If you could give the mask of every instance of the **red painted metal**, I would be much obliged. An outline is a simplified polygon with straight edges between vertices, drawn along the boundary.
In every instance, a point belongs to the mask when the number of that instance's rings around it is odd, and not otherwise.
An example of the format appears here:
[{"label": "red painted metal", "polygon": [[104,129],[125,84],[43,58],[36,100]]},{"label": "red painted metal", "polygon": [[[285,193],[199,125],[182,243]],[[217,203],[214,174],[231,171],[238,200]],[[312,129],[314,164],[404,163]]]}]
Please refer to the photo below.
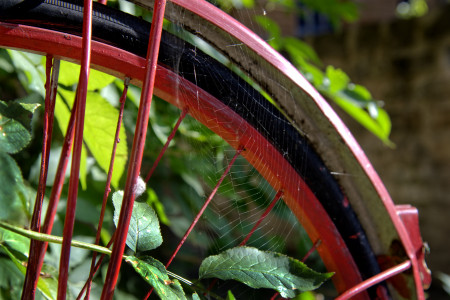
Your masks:
[{"label": "red painted metal", "polygon": [[152,23],[146,61],[146,73],[139,108],[136,127],[131,154],[129,161],[130,163],[128,171],[123,200],[116,232],[116,239],[112,251],[111,259],[109,264],[101,299],[103,300],[112,299],[119,273],[123,254],[125,247],[127,234],[135,198],[135,188],[140,171],[145,142],[151,103],[155,81],[158,57],[166,2],[165,0],[155,1],[155,9],[153,15]]},{"label": "red painted metal", "polygon": [[320,238],[319,240],[317,240],[305,255],[302,259],[301,261],[304,263],[309,257],[317,248],[318,247],[320,246],[321,242]]},{"label": "red painted metal", "polygon": [[66,294],[68,277],[70,253],[75,217],[76,205],[78,193],[79,177],[81,157],[81,153],[83,142],[83,135],[87,90],[90,69],[91,53],[92,21],[92,12],[93,4],[91,0],[84,0],[83,17],[82,52],[81,67],[76,96],[78,103],[76,112],[75,133],[69,187],[65,219],[63,233],[63,238],[60,262],[58,284],[58,300],[66,299]]},{"label": "red painted metal", "polygon": [[276,300],[279,295],[278,291],[277,293],[273,293],[275,294],[269,299],[272,300]]},{"label": "red painted metal", "polygon": [[[112,176],[115,158],[116,149],[119,142],[119,138],[120,130],[122,122],[125,103],[130,80],[127,76],[124,83],[124,88],[120,100],[121,107],[120,105],[119,113],[113,145],[107,177],[102,203],[100,215],[96,236],[95,244],[99,244],[100,240],[101,234],[107,202],[108,196],[111,190],[110,187]],[[95,264],[97,256],[97,252],[94,252],[91,263],[90,273],[87,282],[85,299],[89,299],[90,295],[91,287],[91,282],[94,276]]]},{"label": "red painted metal", "polygon": [[[102,254],[96,263],[94,267],[93,274],[94,274],[97,272],[101,265],[103,261],[103,260],[106,256],[106,254]],[[88,281],[86,281],[82,289],[81,289],[77,298],[77,300],[81,299],[81,298],[88,286]],[[106,248],[109,248],[113,244],[115,239],[116,232],[116,230],[107,245]],[[92,280],[92,278],[88,279],[91,280]],[[87,297],[84,298],[87,300]]]},{"label": "red painted metal", "polygon": [[411,268],[412,264],[409,260],[398,265],[388,269],[362,282],[350,289],[340,295],[336,300],[345,300],[351,298],[373,286],[390,278]]},{"label": "red painted metal", "polygon": [[[77,100],[75,102],[73,112],[72,112],[62,150],[61,155],[57,169],[53,186],[43,226],[42,227],[42,233],[51,234],[51,232],[60,196],[64,181],[66,169],[69,160],[72,140],[73,140],[75,112]],[[44,259],[45,254],[48,244],[46,241],[38,245],[40,246],[35,251],[40,254],[35,269],[36,274],[40,274]],[[28,293],[31,292],[27,285],[24,285],[23,294],[24,299],[32,299],[32,296]],[[29,294],[31,298],[28,298]]]},{"label": "red painted metal", "polygon": [[256,229],[258,228],[261,223],[267,216],[273,208],[278,201],[279,200],[281,199],[283,195],[283,191],[281,190],[279,191],[278,191],[274,198],[271,202],[270,204],[264,212],[260,217],[251,230],[245,238],[240,244],[240,246],[244,246],[253,234]]},{"label": "red painted metal", "polygon": [[183,109],[178,120],[174,127],[165,144],[159,154],[152,167],[148,173],[145,179],[145,182],[148,182],[154,171],[159,163],[159,162],[167,149],[170,143],[173,139],[182,121],[185,117],[188,112],[188,109]]},{"label": "red painted metal", "polygon": [[[228,142],[236,149],[241,145],[245,146],[246,150],[243,154],[249,161],[276,190],[284,189],[283,199],[297,216],[312,240],[322,239],[322,243],[317,249],[329,271],[337,272],[333,279],[338,290],[344,291],[361,281],[360,275],[344,242],[321,205],[303,181],[276,149],[265,140],[257,131],[244,121],[235,113],[216,99],[170,71],[158,66],[158,80],[155,87],[155,94],[159,97],[182,109],[187,107],[191,115],[207,126],[210,125],[213,130]],[[51,52],[55,56],[64,57],[76,61],[80,61],[80,55],[76,49],[81,49],[81,41],[79,37],[27,26],[0,23],[0,45],[7,47],[26,49],[39,53]],[[145,76],[145,60],[137,56],[111,46],[93,42],[92,64],[100,69],[122,78],[129,76],[136,79],[131,81],[139,85]],[[177,93],[175,87],[183,86],[184,93]],[[237,129],[229,124],[241,124]]]},{"label": "red painted metal", "polygon": [[411,240],[415,255],[418,261],[418,266],[420,277],[415,279],[421,281],[425,289],[429,288],[432,280],[431,276],[431,272],[428,268],[425,262],[425,255],[428,248],[426,244],[424,243],[420,234],[419,220],[418,209],[410,205],[397,205],[396,207],[397,213],[407,229]]},{"label": "red painted metal", "polygon": [[397,214],[394,203],[381,180],[361,148],[345,125],[330,106],[324,99],[300,73],[284,58],[254,33],[237,21],[231,17],[223,14],[220,10],[203,0],[173,0],[174,3],[190,11],[217,26],[236,38],[257,54],[262,57],[273,66],[289,78],[304,90],[312,99],[338,133],[360,165],[364,167],[364,171],[374,186],[400,237],[409,259],[411,260],[416,286],[416,294],[419,299],[424,299],[424,294],[422,282],[420,279],[421,266],[425,264],[423,259],[416,256],[414,246],[407,229]]},{"label": "red painted metal", "polygon": [[[53,57],[47,54],[46,65],[46,82],[45,86],[46,90],[45,105],[45,112],[43,122],[43,138],[40,173],[39,180],[34,209],[30,226],[31,230],[39,232],[41,231],[41,215],[43,198],[45,193],[45,188],[47,180],[48,165],[53,127],[53,121],[57,86],[59,69],[59,60],[56,60],[56,65],[53,70]],[[36,240],[31,240],[28,263],[24,285],[24,290],[27,292],[22,293],[22,299],[34,299],[38,280],[41,268],[39,267],[40,249],[43,243]]]}]

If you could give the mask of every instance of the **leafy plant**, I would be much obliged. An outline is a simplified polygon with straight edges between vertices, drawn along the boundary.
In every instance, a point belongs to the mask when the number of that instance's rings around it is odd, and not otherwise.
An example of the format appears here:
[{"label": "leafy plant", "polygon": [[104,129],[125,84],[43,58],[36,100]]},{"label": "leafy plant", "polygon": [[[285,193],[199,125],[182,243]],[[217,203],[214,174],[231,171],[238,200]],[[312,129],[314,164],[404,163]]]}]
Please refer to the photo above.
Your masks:
[{"label": "leafy plant", "polygon": [[321,94],[335,102],[338,106],[386,144],[392,147],[393,145],[389,138],[391,127],[391,122],[387,113],[380,105],[381,102],[373,99],[371,94],[365,87],[351,82],[350,78],[343,70],[334,68],[333,66],[327,66],[324,72],[321,68],[322,64],[319,58],[313,49],[307,44],[299,39],[292,37],[283,37],[278,24],[266,16],[256,16],[255,19],[267,32],[269,36],[268,41],[270,45],[280,52],[285,53],[292,62],[314,86]]},{"label": "leafy plant", "polygon": [[207,257],[201,264],[199,273],[200,278],[219,278],[225,280],[232,279],[237,280],[253,288],[269,288],[278,291],[283,298],[292,298],[301,292],[313,290],[319,287],[324,281],[332,276],[332,273],[322,274],[309,269],[306,265],[299,261],[281,254],[277,253],[261,251],[255,248],[249,247],[235,247],[227,250],[217,255]]},{"label": "leafy plant", "polygon": [[9,218],[14,217],[15,210],[23,208],[28,212],[28,190],[23,180],[21,171],[12,156],[22,150],[31,140],[31,116],[40,104],[36,103],[26,103],[24,100],[4,102],[0,100],[0,179],[2,183],[2,188],[0,188],[0,218]]},{"label": "leafy plant", "polygon": [[[332,273],[319,273],[312,270],[302,263],[292,258],[278,253],[261,251],[251,247],[238,247],[229,249],[224,252],[205,258],[200,266],[199,278],[218,278],[224,280],[237,280],[253,288],[266,288],[278,291],[283,298],[292,298],[302,292],[316,289],[326,280],[331,277]],[[185,283],[192,285],[190,281],[170,272],[168,272],[162,263],[152,257],[146,256],[124,256],[124,260],[131,265],[142,278],[151,286],[162,299],[187,299],[182,286],[176,278],[180,279]],[[25,268],[22,261],[16,258],[11,251],[18,251],[22,253],[28,250],[26,246],[27,242],[21,236],[54,243],[62,244],[62,238],[35,232],[11,225],[0,220],[0,227],[7,230],[2,235],[2,241],[5,245],[0,244],[1,249],[9,256],[21,273],[25,275]],[[144,207],[139,202],[134,206],[132,219],[138,229],[138,234],[133,230],[128,231],[127,244],[134,252],[152,249],[160,245],[159,237],[156,238],[157,242],[153,242],[156,236],[160,236],[159,222],[154,218],[150,223],[145,220],[140,220],[144,211],[147,218],[149,207]],[[41,280],[39,288],[48,299],[54,299],[57,284],[54,277],[49,277]],[[110,255],[112,250],[95,245],[76,241],[72,241],[72,246],[92,250]],[[117,192],[115,214],[120,210],[120,192]]]},{"label": "leafy plant", "polygon": [[[132,287],[141,285],[140,277],[155,289],[155,293],[165,299],[203,298],[204,279],[213,277],[225,280],[234,280],[253,288],[275,289],[282,297],[297,297],[301,292],[316,289],[332,274],[315,272],[297,260],[278,253],[274,249],[284,250],[286,245],[274,235],[266,235],[256,232],[257,240],[251,247],[229,247],[235,240],[234,236],[240,236],[252,226],[251,221],[240,220],[238,226],[212,210],[205,213],[204,219],[214,220],[214,233],[223,237],[212,242],[200,233],[194,233],[193,244],[207,253],[215,253],[198,263],[200,279],[191,281],[167,270],[164,265],[149,254],[162,252],[162,230],[178,237],[183,235],[193,214],[202,204],[205,195],[215,183],[219,172],[226,165],[228,149],[223,140],[188,116],[178,130],[178,139],[170,145],[164,163],[167,168],[158,168],[150,186],[143,188],[143,193],[135,203],[127,243],[130,251],[123,258],[134,271],[135,276],[127,276],[127,287],[117,291],[128,298],[133,293],[145,292]],[[45,63],[41,56],[1,50],[0,64],[9,77],[17,76],[27,97],[12,101],[0,101],[0,219],[10,223],[0,222],[0,268],[9,272],[11,277],[0,276],[0,298],[19,298],[29,247],[29,238],[50,242],[50,250],[38,288],[44,298],[55,299],[57,273],[52,263],[59,260],[58,245],[63,239],[55,235],[61,234],[62,225],[57,220],[52,236],[25,230],[30,216],[30,203],[34,196],[33,182],[25,179],[35,167],[19,158],[28,157],[28,161],[35,161],[39,152],[33,145],[33,135],[39,140],[38,121],[32,122],[32,114],[37,115],[44,95]],[[118,111],[117,101],[124,84],[111,76],[92,70],[89,85],[80,179],[83,190],[79,192],[77,222],[75,234],[83,242],[73,241],[72,246],[89,250],[73,256],[71,284],[73,294],[77,293],[77,283],[84,281],[90,253],[94,251],[109,255],[111,251],[107,248],[92,244],[92,224],[96,223],[105,175],[107,171]],[[324,70],[314,50],[300,40],[282,36],[279,27],[267,17],[258,17],[257,21],[270,33],[272,46],[280,51],[284,51],[306,76],[324,95],[333,100],[388,144],[390,127],[389,118],[364,87],[353,84],[342,70],[328,67]],[[105,224],[102,234],[103,245],[111,239],[110,231],[117,222],[122,200],[120,189],[127,163],[129,136],[133,134],[137,103],[139,99],[139,89],[131,85],[128,100],[111,186],[116,190],[112,197],[112,204],[107,207]],[[233,168],[234,173],[243,175],[226,178],[219,190],[221,198],[228,199],[241,215],[255,209],[248,203],[264,204],[271,193],[258,173],[238,162]],[[61,145],[61,134],[65,134],[75,95],[78,66],[62,61],[55,114],[59,130],[56,134],[54,146]],[[150,140],[144,155],[146,161],[154,161],[160,147],[166,140],[179,115],[179,110],[156,98],[152,105]],[[305,1],[309,6],[330,16],[334,23],[355,18],[355,10],[351,4],[338,8],[339,0]],[[233,0],[223,5],[247,7],[254,5],[252,0]],[[276,215],[286,222],[291,223],[283,204],[277,204]],[[235,299],[232,291],[226,290],[226,299]],[[295,5],[295,1],[282,1],[286,7]],[[63,190],[61,205],[63,209],[67,192]],[[205,157],[212,160],[213,164],[204,164]],[[59,210],[59,218],[64,218],[63,210]],[[304,293],[301,299],[308,299],[308,293]],[[101,285],[103,280],[97,277],[96,282]],[[93,293],[99,292],[94,283]]]},{"label": "leafy plant", "polygon": [[[134,255],[124,257],[124,261],[128,263],[142,279],[155,289],[156,294],[165,299],[202,298],[196,292],[204,289],[200,280],[191,281],[168,271],[159,261],[148,255],[149,250],[158,251],[162,243],[160,220],[171,228],[174,234],[181,236],[185,230],[185,223],[180,223],[180,218],[168,218],[167,208],[184,210],[186,221],[192,217],[188,212],[197,211],[207,190],[217,182],[217,174],[226,164],[226,144],[209,130],[188,117],[180,126],[179,133],[183,138],[176,141],[177,145],[167,156],[167,163],[171,165],[171,175],[164,171],[159,175],[172,177],[162,185],[158,185],[158,176],[154,177],[155,190],[141,181],[140,196],[135,203],[126,245]],[[29,151],[32,135],[40,135],[31,127],[32,114],[39,112],[40,103],[29,104],[24,100],[0,102],[3,138],[0,150],[0,158],[5,161],[0,167],[2,179],[11,179],[10,187],[0,186],[2,206],[12,211],[4,210],[1,219],[11,221],[15,213],[21,215],[21,221],[13,225],[1,221],[0,263],[4,262],[5,268],[13,268],[17,278],[16,286],[22,286],[26,260],[28,256],[29,240],[22,237],[50,242],[50,253],[43,269],[49,272],[38,284],[38,289],[45,299],[55,299],[58,273],[52,264],[59,260],[59,245],[63,241],[60,237],[33,232],[22,228],[28,223],[30,202],[34,191],[29,192],[28,184],[11,155]],[[111,250],[92,244],[92,238],[85,238],[90,230],[82,225],[94,222],[99,212],[95,206],[100,195],[95,186],[103,181],[110,149],[104,146],[114,137],[110,132],[118,113],[114,105],[123,85],[115,78],[93,71],[89,87],[86,129],[91,133],[84,137],[84,167],[81,178],[81,184],[87,191],[80,191],[78,208],[84,212],[78,215],[76,234],[83,242],[74,240],[71,246],[110,255]],[[269,288],[279,291],[282,295],[291,297],[304,290],[314,289],[330,276],[314,272],[293,259],[271,252],[266,252],[245,246],[244,251],[261,251],[254,254],[260,258],[265,256],[268,263],[282,258],[288,260],[291,267],[281,268],[270,275],[274,278],[287,277],[288,290],[282,289],[275,283],[248,282],[242,275],[248,266],[242,264],[241,272],[231,278],[254,288]],[[42,102],[43,92],[37,85],[43,82],[45,61],[38,57],[9,50],[10,56],[26,90],[34,96],[26,100],[35,99]],[[73,64],[62,62],[55,115],[61,134],[66,131],[70,110],[73,105],[76,82],[70,74],[79,70]],[[179,112],[161,101],[154,101],[151,123],[153,130],[151,140],[165,142]],[[236,164],[233,171],[243,177],[235,176],[234,183],[246,190],[254,190],[253,203],[258,203],[267,197],[265,188],[259,184],[255,187],[247,180],[259,175],[242,164]],[[221,248],[226,249],[225,245],[233,243],[233,228],[227,219],[220,218],[213,210],[205,213],[205,218],[213,219],[227,237],[220,240]],[[76,282],[84,280],[80,270],[86,266],[89,252],[84,251],[74,257],[71,265],[74,275],[69,280]],[[107,213],[106,228],[117,222],[123,194],[117,190],[112,196],[113,212]],[[126,161],[127,151],[127,138],[124,133],[121,137],[122,150],[117,173],[113,186],[119,185]],[[168,187],[168,182],[173,183],[172,194],[180,193],[177,199],[164,199],[170,204],[163,207],[158,196],[165,194],[157,190],[159,186]],[[221,197],[228,197],[239,203],[239,197],[226,186],[232,184],[230,179],[226,179],[220,189]],[[179,149],[191,148],[193,144],[196,150],[191,157],[192,161],[188,164]],[[9,291],[18,297],[21,289],[13,290],[6,279],[0,285],[0,291]],[[229,252],[222,252],[207,259],[217,262],[227,261]],[[206,249],[210,248],[210,242],[194,232],[194,239]],[[133,120],[125,120],[122,132],[132,132]],[[212,268],[202,267],[202,278],[211,277]],[[150,145],[146,155],[153,157],[159,145]],[[105,228],[101,233],[105,245],[111,236]],[[215,157],[216,163],[212,165],[203,163],[205,157]],[[129,96],[133,103],[137,103],[134,89],[132,86]],[[272,238],[261,236],[257,239],[264,245]],[[283,206],[279,206],[277,213],[285,217]],[[61,232],[61,226],[56,223],[54,233]],[[316,277],[314,286],[310,285],[311,274]],[[125,115],[133,116],[132,104]],[[301,272],[306,272],[306,280],[300,281]],[[238,228],[240,237],[248,229]],[[228,299],[234,298],[232,291],[227,291]],[[252,271],[261,276],[265,269]],[[244,212],[249,208],[241,205],[237,207]],[[216,274],[219,279],[227,280],[226,276]],[[58,144],[60,138],[57,134],[54,142]],[[78,292],[74,286],[70,285],[74,294]],[[260,176],[254,182],[264,181]],[[203,175],[204,181],[199,180],[199,174]],[[39,168],[38,164],[27,169]],[[239,251],[239,247],[228,251]],[[183,189],[191,189],[188,194]],[[277,242],[277,247],[284,245]]]}]

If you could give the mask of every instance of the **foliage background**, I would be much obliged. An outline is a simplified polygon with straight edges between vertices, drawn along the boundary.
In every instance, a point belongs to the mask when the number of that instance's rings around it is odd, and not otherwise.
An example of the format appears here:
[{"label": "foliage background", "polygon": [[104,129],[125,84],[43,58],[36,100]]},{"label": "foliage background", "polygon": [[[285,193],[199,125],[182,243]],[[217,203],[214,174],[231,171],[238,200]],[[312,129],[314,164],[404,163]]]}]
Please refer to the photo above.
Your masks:
[{"label": "foliage background", "polygon": [[[297,2],[288,0],[280,1],[269,1],[262,3],[251,0],[225,0],[214,2],[262,34],[272,46],[287,56],[325,96],[344,112],[342,116],[346,119],[347,114],[358,121],[354,123],[348,119],[360,139],[362,139],[370,157],[387,180],[388,187],[393,191],[395,200],[401,202],[410,202],[411,192],[404,193],[396,192],[399,187],[410,191],[412,186],[418,185],[412,180],[404,182],[398,179],[406,175],[418,180],[425,180],[425,184],[441,191],[445,180],[441,179],[438,185],[414,175],[431,173],[426,168],[430,168],[433,174],[439,161],[434,159],[436,143],[421,145],[411,148],[409,142],[417,140],[414,136],[407,138],[390,138],[391,122],[384,108],[388,109],[391,105],[392,96],[380,90],[378,85],[371,82],[372,78],[367,79],[355,61],[358,56],[359,39],[353,37],[357,46],[355,52],[346,53],[342,48],[349,49],[335,43],[334,52],[343,53],[340,57],[332,54],[327,48],[326,37],[322,38],[309,36],[301,40],[285,32],[292,32],[292,28],[288,28],[279,16],[289,17],[296,21],[300,12]],[[20,65],[34,64],[39,72],[41,61],[34,61],[33,57],[19,58],[2,51],[0,55],[0,79],[2,83],[0,90],[2,100],[9,100],[17,98],[24,98],[26,102],[32,103],[42,101],[40,88],[39,75],[29,73],[30,68]],[[12,211],[8,218],[14,218],[25,225],[30,212],[33,189],[33,179],[27,176],[33,173],[34,164],[23,163],[37,160],[40,149],[37,143],[32,142],[24,152],[5,150],[0,153],[3,166],[8,166],[8,170],[14,172],[13,178],[18,178],[15,163],[11,160],[11,156],[18,162],[22,172],[30,182],[19,186],[20,192],[13,195],[21,195],[15,203],[23,203],[17,211]],[[304,5],[309,9],[325,15],[329,19],[331,31],[343,38],[355,31],[351,28],[367,26],[360,22],[351,26],[347,23],[355,22],[362,13],[364,22],[364,8],[350,1],[323,0],[319,1],[303,1]],[[424,155],[432,158],[422,167],[410,172],[388,172],[387,165],[394,166],[400,154],[411,151],[420,151],[424,146],[426,150]],[[410,1],[410,7],[399,12],[394,10],[389,18],[382,20],[394,24],[401,22],[411,22],[411,18],[420,16],[427,13],[427,7],[434,8],[431,4],[424,6],[425,1]],[[81,193],[80,211],[92,213],[80,215],[80,237],[91,230],[87,224],[99,210],[90,203],[102,193],[99,187],[96,194]],[[163,140],[175,118],[175,114],[165,119],[153,120],[152,125],[157,139]],[[432,249],[435,240],[441,239],[448,230],[448,225],[444,224],[443,230],[422,216],[422,223],[429,224],[431,233],[427,233],[424,238],[433,237]],[[98,167],[87,159],[85,185],[95,186],[99,176]],[[165,212],[159,199],[150,191],[146,198],[158,212],[163,223]],[[83,260],[87,254],[81,251],[78,260],[72,263],[77,273],[82,273],[85,267]],[[397,105],[401,107],[394,111],[394,126],[399,113],[408,112],[412,104],[406,103]],[[186,178],[192,178],[192,174],[188,174],[186,169],[181,168],[179,180],[186,183]],[[136,289],[140,280],[127,282],[125,290]],[[2,283],[10,287],[18,284],[16,279],[3,279]],[[447,262],[435,269],[444,273],[450,273]],[[402,78],[409,69],[399,66],[397,77]],[[439,193],[438,203],[448,203],[448,197]],[[35,132],[39,131],[38,115],[32,123]],[[0,261],[6,269],[12,269],[11,263],[4,259]],[[201,145],[206,136],[186,138],[191,139],[197,138],[196,145]],[[365,65],[368,71],[376,68],[375,62],[370,62]],[[186,185],[187,189],[195,190],[199,185],[191,182]],[[399,93],[397,99],[404,98],[405,94],[409,96],[413,93],[405,91],[403,94]],[[402,164],[403,168],[416,164],[411,160]],[[171,163],[180,167],[176,154]],[[426,206],[419,200],[419,208],[427,210]],[[260,14],[248,19],[249,12]],[[405,31],[399,31],[399,37],[409,31],[406,27]],[[364,39],[374,45],[378,43],[372,39]],[[391,161],[387,162],[379,157],[391,157]],[[102,238],[107,241],[109,233],[105,232]],[[327,38],[332,39],[337,36],[329,33]],[[104,93],[117,93],[113,88]],[[369,52],[367,56],[369,61],[374,53]],[[399,21],[398,17],[407,18],[408,21]],[[367,128],[377,139],[367,134]],[[409,43],[410,39],[404,38],[405,45]],[[64,121],[58,119],[61,128]],[[422,197],[426,197],[429,193],[423,192]],[[386,145],[392,148],[396,150],[387,150]],[[138,97],[132,93],[129,98]],[[448,159],[442,167],[448,166]],[[69,87],[72,83],[68,82],[64,84]],[[387,25],[376,22],[381,27]],[[178,193],[183,193],[183,189],[178,189]],[[449,45],[446,39],[443,46]],[[439,266],[437,260],[432,264]],[[127,6],[123,1],[119,5]],[[419,118],[410,122],[419,122]],[[366,130],[360,130],[361,124]],[[12,176],[3,174],[3,178]],[[370,91],[363,86],[370,86]],[[448,173],[439,172],[440,176]],[[447,278],[442,274],[443,281]],[[419,24],[416,30],[421,30]],[[372,45],[372,50],[378,48]],[[160,114],[154,114],[156,119]],[[146,155],[152,155],[150,150]],[[55,234],[60,234],[56,228]],[[436,50],[431,46],[430,51]],[[158,109],[165,110],[166,106]],[[426,109],[426,105],[419,108]],[[318,55],[315,49],[320,50]],[[424,111],[419,111],[419,116]],[[188,128],[183,132],[189,132]],[[217,156],[221,153],[213,153]],[[70,93],[69,88],[66,93]]]}]

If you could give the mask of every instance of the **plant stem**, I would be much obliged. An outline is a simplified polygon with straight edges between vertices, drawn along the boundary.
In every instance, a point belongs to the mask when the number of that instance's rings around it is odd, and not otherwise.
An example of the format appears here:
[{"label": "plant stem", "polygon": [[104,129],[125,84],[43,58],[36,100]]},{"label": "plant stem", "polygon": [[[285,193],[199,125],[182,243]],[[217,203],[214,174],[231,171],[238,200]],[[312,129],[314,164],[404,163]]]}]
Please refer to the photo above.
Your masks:
[{"label": "plant stem", "polygon": [[[37,232],[12,225],[2,221],[0,221],[0,227],[15,233],[26,237],[31,239],[58,244],[62,244],[63,238],[61,237]],[[97,245],[92,244],[74,240],[71,241],[71,246],[84,249],[89,250],[108,255],[111,255],[112,251],[108,248]],[[192,282],[182,277],[167,270],[167,274],[171,277],[179,280],[183,282],[188,285],[193,285]],[[123,259],[127,259],[127,256],[123,254]]]},{"label": "plant stem", "polygon": [[[31,239],[47,242],[62,244],[63,238],[61,237],[40,233],[22,228],[0,221],[0,227],[8,230]],[[75,247],[89,250],[105,254],[110,255],[112,251],[108,248],[88,243],[73,240],[71,243],[71,246]]]}]

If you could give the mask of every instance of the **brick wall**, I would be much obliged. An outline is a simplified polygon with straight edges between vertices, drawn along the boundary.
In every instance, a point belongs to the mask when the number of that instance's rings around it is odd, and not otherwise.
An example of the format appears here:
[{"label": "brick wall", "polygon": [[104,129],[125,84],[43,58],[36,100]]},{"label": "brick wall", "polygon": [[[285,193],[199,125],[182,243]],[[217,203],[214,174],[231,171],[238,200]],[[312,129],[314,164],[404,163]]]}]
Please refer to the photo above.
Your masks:
[{"label": "brick wall", "polygon": [[450,6],[430,11],[424,18],[377,23],[362,23],[348,27],[337,34],[310,39],[325,64],[331,64],[345,70],[355,82],[367,86],[376,98],[385,101],[385,108],[391,116],[393,126],[391,138],[396,145],[395,149],[388,149],[353,121],[343,117],[359,141],[382,178],[396,203],[410,203],[419,208],[422,235],[432,248],[427,260],[432,270],[450,273],[450,135]]}]

